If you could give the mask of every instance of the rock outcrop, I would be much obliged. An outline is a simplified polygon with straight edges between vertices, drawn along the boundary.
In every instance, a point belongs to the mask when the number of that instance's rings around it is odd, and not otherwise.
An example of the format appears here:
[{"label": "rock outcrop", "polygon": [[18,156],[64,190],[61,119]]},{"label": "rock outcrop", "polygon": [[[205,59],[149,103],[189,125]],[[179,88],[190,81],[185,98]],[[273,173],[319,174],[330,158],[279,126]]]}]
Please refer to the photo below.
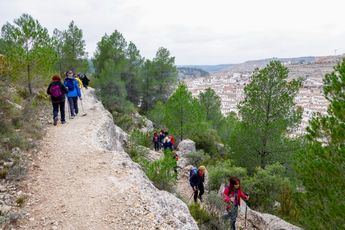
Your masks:
[{"label": "rock outcrop", "polygon": [[[125,192],[134,193],[135,196],[130,207],[127,207],[129,213],[136,213],[137,218],[141,220],[138,222],[144,223],[151,227],[166,229],[196,229],[198,228],[194,220],[191,216],[187,207],[186,204],[173,195],[165,191],[158,190],[151,182],[137,164],[132,161],[126,152],[123,151],[122,145],[122,141],[127,139],[125,132],[114,124],[110,113],[101,107],[101,111],[108,114],[107,118],[104,123],[103,128],[98,131],[98,142],[106,149],[115,151],[116,158],[112,161],[112,166],[118,170],[126,171],[130,176],[125,177],[125,179],[121,179],[116,177],[111,178],[115,185],[121,184],[122,190],[128,190]],[[105,130],[104,135],[99,135],[102,130]]]},{"label": "rock outcrop", "polygon": [[183,154],[187,154],[191,152],[195,152],[196,151],[195,142],[189,139],[187,139],[182,141],[181,141],[178,146],[179,147],[177,147],[179,151]]},{"label": "rock outcrop", "polygon": [[[302,229],[298,227],[291,224],[276,216],[270,214],[262,213],[253,210],[248,207],[247,208],[247,222],[246,226],[249,227],[246,229],[250,229],[277,230],[300,230]],[[245,220],[246,204],[243,200],[242,202],[239,211],[237,225],[240,228],[245,226]]]}]

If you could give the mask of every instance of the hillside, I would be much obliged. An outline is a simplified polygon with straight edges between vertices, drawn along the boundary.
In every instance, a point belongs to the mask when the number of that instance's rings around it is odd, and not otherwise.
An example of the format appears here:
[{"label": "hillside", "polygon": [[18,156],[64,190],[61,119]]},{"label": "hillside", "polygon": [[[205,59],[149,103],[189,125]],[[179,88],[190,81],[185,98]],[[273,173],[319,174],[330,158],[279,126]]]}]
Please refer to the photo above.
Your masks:
[{"label": "hillside", "polygon": [[204,77],[209,76],[209,74],[208,72],[201,69],[189,67],[179,67],[177,68],[178,72],[178,75],[179,79],[193,78],[198,77]]},{"label": "hillside", "polygon": [[158,190],[148,179],[137,164],[132,161],[122,147],[122,141],[128,136],[120,128],[114,125],[110,114],[104,108],[102,104],[95,98],[93,89],[88,89],[83,101],[87,114],[68,121],[67,124],[49,128],[41,144],[41,148],[25,182],[28,196],[28,205],[24,208],[25,220],[21,222],[19,229],[72,229],[124,229],[198,229],[197,225],[189,213],[187,206],[180,200],[173,195],[165,191]]}]

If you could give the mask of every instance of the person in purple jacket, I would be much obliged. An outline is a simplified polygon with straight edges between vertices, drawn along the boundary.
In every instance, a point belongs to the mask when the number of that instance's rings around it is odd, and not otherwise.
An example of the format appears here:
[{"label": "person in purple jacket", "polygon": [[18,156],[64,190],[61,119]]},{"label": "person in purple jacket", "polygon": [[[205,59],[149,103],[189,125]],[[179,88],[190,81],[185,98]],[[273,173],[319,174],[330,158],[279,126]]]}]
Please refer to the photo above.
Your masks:
[{"label": "person in purple jacket", "polygon": [[67,121],[65,121],[65,95],[67,92],[67,90],[63,84],[62,85],[61,79],[59,75],[55,75],[52,77],[52,81],[50,84],[47,89],[47,94],[51,96],[51,99],[53,107],[53,114],[54,126],[56,126],[58,121],[58,114],[60,108],[61,123],[63,124]]},{"label": "person in purple jacket", "polygon": [[72,71],[71,70],[67,72],[67,76],[64,82],[64,84],[68,90],[67,95],[68,102],[70,107],[71,118],[73,119],[78,113],[78,96],[80,100],[82,100],[81,95],[80,89],[78,85],[78,81],[72,76],[74,75]]}]

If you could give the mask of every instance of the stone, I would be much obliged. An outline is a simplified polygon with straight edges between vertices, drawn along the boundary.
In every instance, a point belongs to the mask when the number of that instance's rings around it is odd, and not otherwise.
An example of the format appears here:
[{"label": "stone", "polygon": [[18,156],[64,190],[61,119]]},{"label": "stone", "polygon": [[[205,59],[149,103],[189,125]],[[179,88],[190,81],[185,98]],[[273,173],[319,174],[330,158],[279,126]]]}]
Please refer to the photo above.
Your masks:
[{"label": "stone", "polygon": [[11,208],[12,207],[7,205],[4,205],[0,206],[0,213],[6,214],[10,212]]},{"label": "stone", "polygon": [[195,152],[196,151],[195,142],[189,139],[188,139],[181,141],[178,146],[177,149],[178,147],[178,149],[182,154],[183,155],[187,154],[191,152]]},{"label": "stone", "polygon": [[20,155],[22,152],[20,148],[18,147],[14,147],[13,149],[12,147],[11,153],[14,155]]}]

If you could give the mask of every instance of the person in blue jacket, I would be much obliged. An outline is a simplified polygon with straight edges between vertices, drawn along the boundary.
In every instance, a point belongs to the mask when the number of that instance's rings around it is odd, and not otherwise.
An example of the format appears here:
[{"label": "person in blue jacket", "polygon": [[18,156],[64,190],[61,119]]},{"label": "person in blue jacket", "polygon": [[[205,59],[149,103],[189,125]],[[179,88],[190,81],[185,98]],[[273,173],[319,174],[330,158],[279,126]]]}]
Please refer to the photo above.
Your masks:
[{"label": "person in blue jacket", "polygon": [[78,113],[78,96],[80,100],[82,100],[81,95],[80,89],[78,85],[78,81],[74,78],[74,75],[72,71],[71,70],[67,72],[67,76],[64,82],[65,87],[68,89],[67,96],[68,101],[70,108],[71,118],[73,119]]}]

